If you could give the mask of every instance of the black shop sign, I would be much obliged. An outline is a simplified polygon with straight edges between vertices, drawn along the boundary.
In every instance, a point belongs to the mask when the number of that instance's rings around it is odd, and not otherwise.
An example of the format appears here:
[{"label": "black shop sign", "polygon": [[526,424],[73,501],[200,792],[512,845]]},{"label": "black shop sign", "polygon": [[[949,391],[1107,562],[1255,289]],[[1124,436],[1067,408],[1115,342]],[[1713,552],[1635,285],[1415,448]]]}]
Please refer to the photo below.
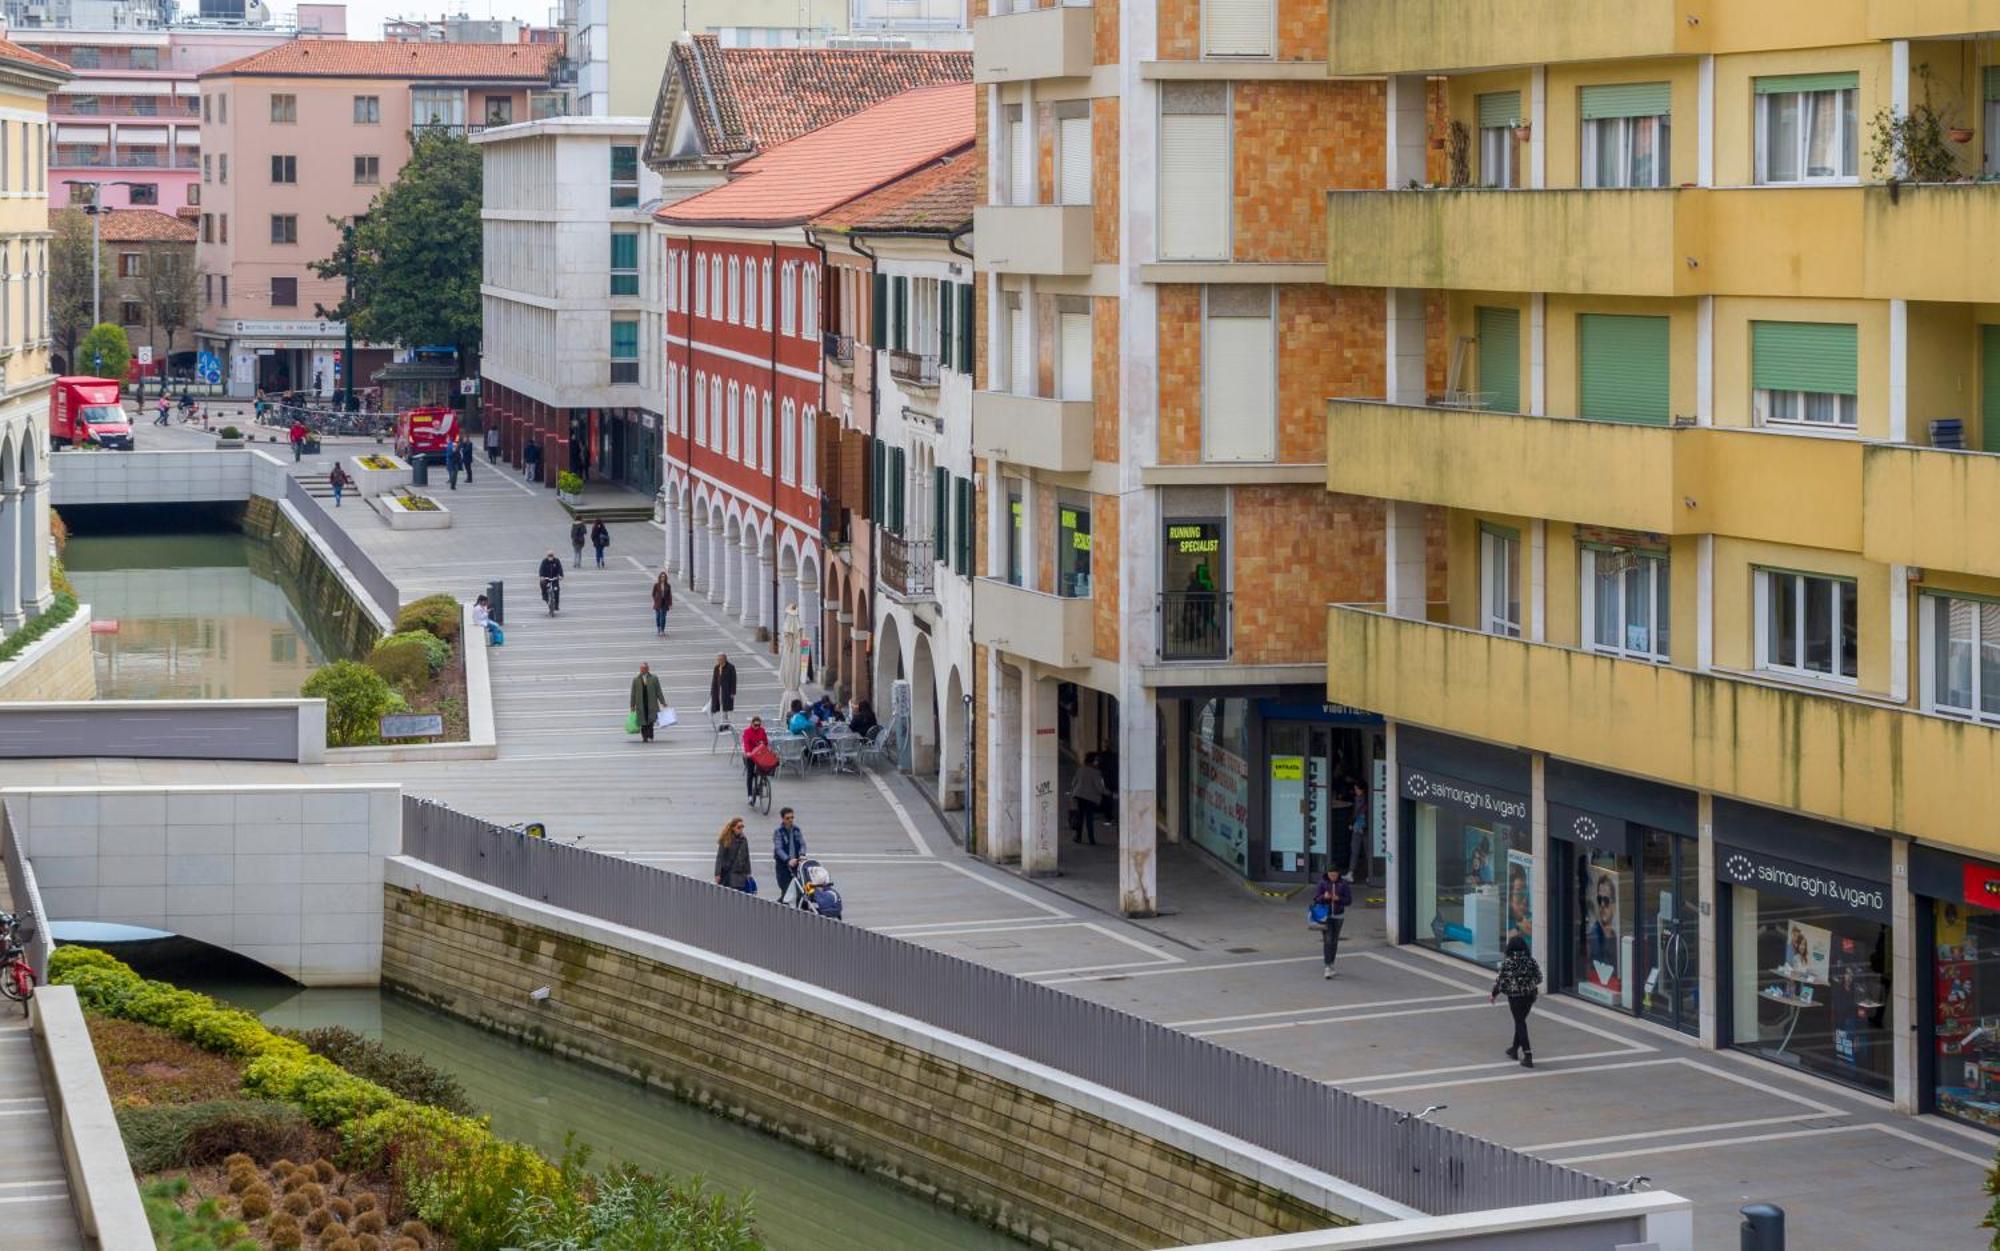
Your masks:
[{"label": "black shop sign", "polygon": [[1723,881],[1818,904],[1837,912],[1844,912],[1886,924],[1890,921],[1890,889],[1887,884],[1822,867],[1812,866],[1749,849],[1716,843],[1715,852],[1718,875]]}]

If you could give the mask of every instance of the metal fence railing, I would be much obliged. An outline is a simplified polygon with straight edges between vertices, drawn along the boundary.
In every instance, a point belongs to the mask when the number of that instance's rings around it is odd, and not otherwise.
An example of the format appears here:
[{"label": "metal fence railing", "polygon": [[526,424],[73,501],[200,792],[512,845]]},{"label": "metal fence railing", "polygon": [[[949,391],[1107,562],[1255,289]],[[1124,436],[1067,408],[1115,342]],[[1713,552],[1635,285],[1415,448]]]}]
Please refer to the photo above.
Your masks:
[{"label": "metal fence railing", "polygon": [[400,592],[394,583],[319,502],[311,496],[299,479],[288,476],[286,480],[286,498],[354,576],[387,619],[393,622],[401,606]]},{"label": "metal fence railing", "polygon": [[26,958],[39,980],[46,980],[48,960],[54,945],[49,933],[48,919],[43,913],[32,867],[19,844],[12,802],[0,801],[0,868],[4,868],[5,882],[12,912],[19,919]]},{"label": "metal fence railing", "polygon": [[416,797],[404,797],[404,854],[498,889],[702,949],[921,1021],[1146,1102],[1426,1213],[1438,1215],[1602,1197],[1615,1192],[1610,1182],[1420,1119],[1163,1025],[971,962],[849,924],[835,922],[648,865],[521,834]]}]

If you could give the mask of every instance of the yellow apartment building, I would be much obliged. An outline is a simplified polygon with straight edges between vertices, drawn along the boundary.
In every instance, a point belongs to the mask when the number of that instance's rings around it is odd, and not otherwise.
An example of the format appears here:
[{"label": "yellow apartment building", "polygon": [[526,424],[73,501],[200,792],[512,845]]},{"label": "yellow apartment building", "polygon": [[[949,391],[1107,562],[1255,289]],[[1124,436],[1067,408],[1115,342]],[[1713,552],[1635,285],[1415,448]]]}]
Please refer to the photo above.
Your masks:
[{"label": "yellow apartment building", "polygon": [[[2000,275],[2000,3],[1865,0],[1558,3],[1341,0],[1330,7],[1329,72],[1383,78],[1388,139],[1380,189],[1328,193],[1327,283],[1384,289],[1389,306],[1383,387],[1328,404],[1328,490],[1386,500],[1384,597],[1329,610],[1327,697],[1388,719],[1391,936],[1490,965],[1513,934],[1529,936],[1555,989],[1895,1101],[2000,1128],[2000,787],[2000,545]],[[1417,555],[1444,563],[1441,597]]]}]

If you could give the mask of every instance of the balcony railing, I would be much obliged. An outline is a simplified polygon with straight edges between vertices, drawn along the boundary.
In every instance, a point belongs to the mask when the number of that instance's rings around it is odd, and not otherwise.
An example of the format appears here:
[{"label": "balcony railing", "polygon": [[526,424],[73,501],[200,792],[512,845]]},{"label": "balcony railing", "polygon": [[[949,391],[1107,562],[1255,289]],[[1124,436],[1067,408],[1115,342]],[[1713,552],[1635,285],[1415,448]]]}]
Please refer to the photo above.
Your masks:
[{"label": "balcony railing", "polygon": [[932,540],[912,540],[884,530],[881,535],[880,579],[885,590],[903,600],[929,600],[934,598],[935,587],[934,544]]},{"label": "balcony railing", "polygon": [[1165,591],[1159,594],[1161,659],[1165,661],[1210,661],[1227,659],[1230,654],[1230,619],[1233,598],[1228,591]]},{"label": "balcony railing", "polygon": [[891,374],[899,380],[916,386],[935,387],[939,384],[939,359],[937,355],[920,354],[891,349],[888,353]]},{"label": "balcony railing", "polygon": [[826,357],[844,366],[853,364],[854,342],[853,336],[828,332],[823,335],[823,352]]}]

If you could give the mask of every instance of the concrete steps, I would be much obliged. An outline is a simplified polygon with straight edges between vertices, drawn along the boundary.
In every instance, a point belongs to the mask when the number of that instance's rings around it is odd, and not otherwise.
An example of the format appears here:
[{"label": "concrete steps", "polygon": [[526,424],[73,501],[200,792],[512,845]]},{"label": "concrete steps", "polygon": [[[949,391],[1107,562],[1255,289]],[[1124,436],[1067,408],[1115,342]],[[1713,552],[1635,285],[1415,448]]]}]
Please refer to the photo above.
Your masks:
[{"label": "concrete steps", "polygon": [[332,499],[334,495],[329,475],[325,473],[302,473],[294,475],[310,496],[316,499]]}]

